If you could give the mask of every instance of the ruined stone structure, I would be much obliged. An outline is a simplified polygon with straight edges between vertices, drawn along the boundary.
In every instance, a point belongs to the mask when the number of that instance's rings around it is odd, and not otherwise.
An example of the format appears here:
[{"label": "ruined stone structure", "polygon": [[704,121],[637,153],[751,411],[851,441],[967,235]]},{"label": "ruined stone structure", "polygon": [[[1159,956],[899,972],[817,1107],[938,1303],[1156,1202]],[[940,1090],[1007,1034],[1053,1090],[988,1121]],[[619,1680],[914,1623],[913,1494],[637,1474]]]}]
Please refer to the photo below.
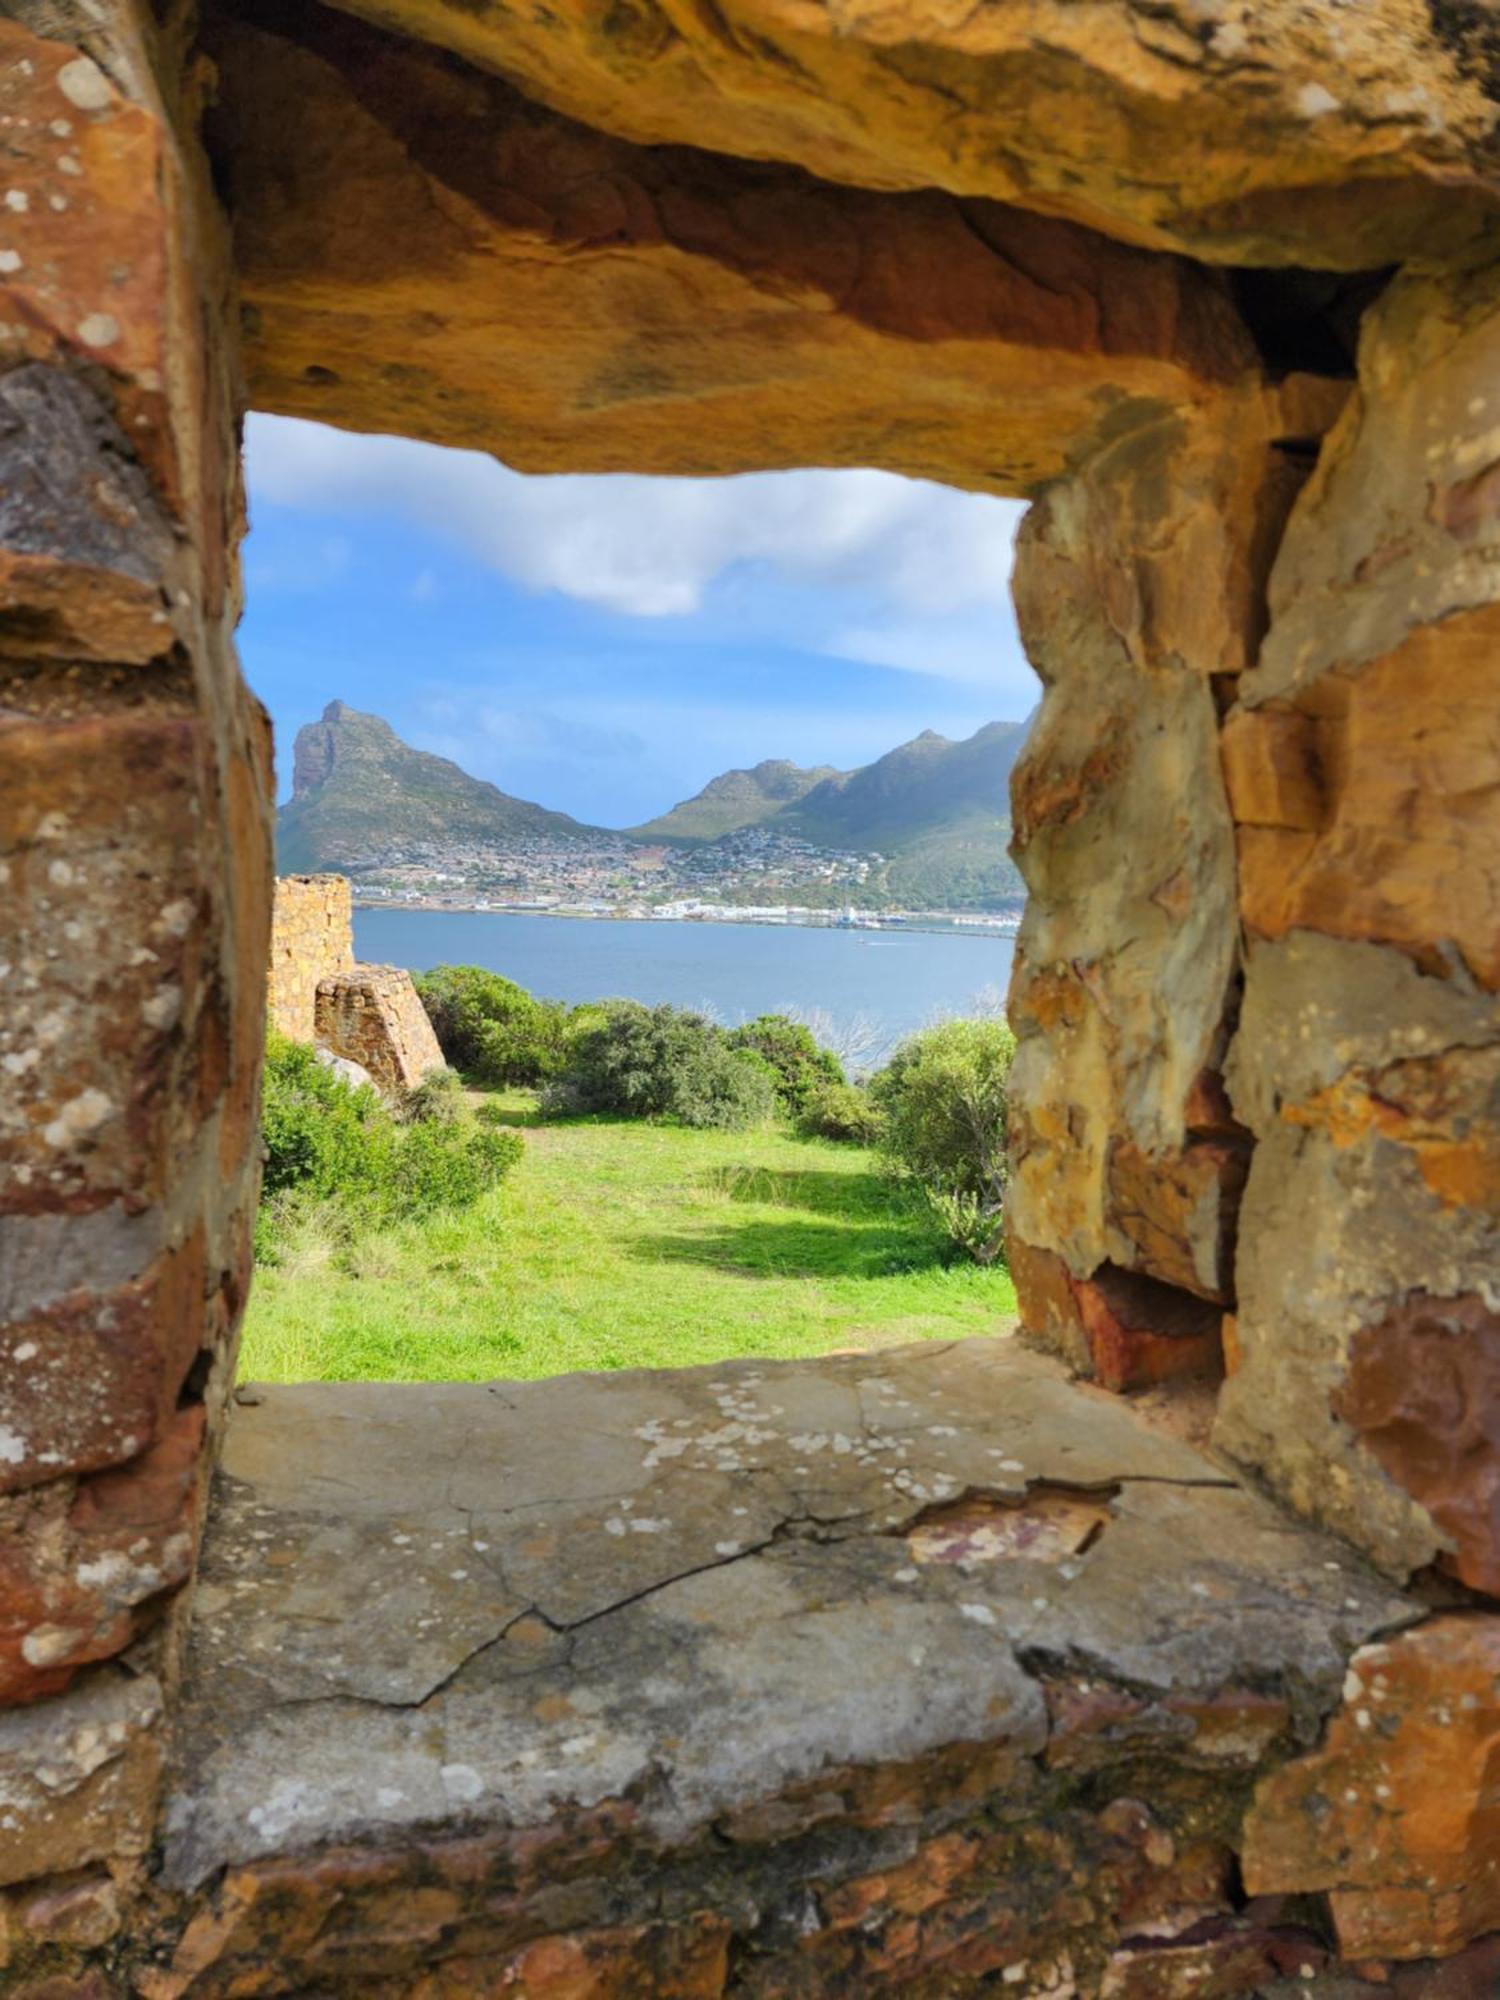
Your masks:
[{"label": "ruined stone structure", "polygon": [[365,1069],[383,1092],[395,1096],[414,1087],[443,1064],[442,1052],[408,970],[357,964],[354,956],[351,885],[347,877],[334,874],[278,876],[274,889],[268,988],[268,1024],[294,1040],[317,1044]]},{"label": "ruined stone structure", "polygon": [[403,968],[375,965],[356,965],[349,971],[321,979],[316,990],[316,1039],[320,1045],[360,1065],[386,1095],[396,1095],[412,1089],[431,1073],[445,1066],[442,1052],[409,972]]},{"label": "ruined stone structure", "polygon": [[[1493,1994],[1500,1982],[1495,1763],[1500,1733],[1500,741],[1491,665],[1500,631],[1500,36],[1486,0],[991,0],[987,6],[502,6],[495,0],[7,0],[0,26],[0,846],[7,928],[0,1042],[0,1990],[21,2000],[210,1995],[955,1995]],[[239,413],[248,405],[493,450],[521,468],[715,473],[805,463],[877,465],[1031,499],[1015,591],[1044,703],[1013,791],[1017,857],[1031,891],[1010,1004],[1020,1039],[1010,1248],[1028,1330],[1101,1387],[1013,1349],[508,1392],[279,1391],[238,1412],[192,1600],[247,1282],[270,916],[269,743],[236,670]],[[1139,1426],[1106,1392],[1223,1374],[1211,1460]]]},{"label": "ruined stone structure", "polygon": [[274,890],[267,1003],[268,1025],[294,1040],[306,1043],[318,1039],[317,994],[320,981],[353,970],[355,963],[352,922],[352,894],[349,878],[336,874],[277,876]]}]

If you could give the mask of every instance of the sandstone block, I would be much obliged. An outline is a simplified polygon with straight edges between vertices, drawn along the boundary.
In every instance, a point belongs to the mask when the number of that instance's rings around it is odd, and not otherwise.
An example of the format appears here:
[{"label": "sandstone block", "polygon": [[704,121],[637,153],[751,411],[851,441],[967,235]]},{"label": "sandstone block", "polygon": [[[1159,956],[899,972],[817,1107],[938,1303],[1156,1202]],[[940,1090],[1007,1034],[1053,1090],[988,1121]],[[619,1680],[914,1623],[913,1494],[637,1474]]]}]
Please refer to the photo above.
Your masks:
[{"label": "sandstone block", "polygon": [[1225,1449],[1263,1468],[1292,1503],[1339,1528],[1394,1571],[1416,1569],[1444,1551],[1469,1579],[1494,1578],[1493,1421],[1483,1290],[1494,1268],[1500,1211],[1500,1007],[1468,980],[1426,977],[1404,952],[1297,932],[1274,944],[1252,944],[1230,1080],[1236,1106],[1258,1135],[1242,1207],[1235,1336],[1239,1364],[1222,1393],[1216,1438]]},{"label": "sandstone block", "polygon": [[1357,1652],[1351,1662],[1343,1706],[1331,1722],[1323,1748],[1269,1776],[1259,1787],[1245,1828],[1244,1875],[1250,1892],[1328,1890],[1342,1953],[1351,1959],[1444,1957],[1500,1924],[1500,1827],[1494,1793],[1497,1746],[1500,1742],[1500,1618],[1453,1614]]},{"label": "sandstone block", "polygon": [[[673,1924],[627,1926],[576,1935],[541,1938],[523,1948],[506,1965],[475,1969],[476,1976],[499,1981],[520,2000],[626,2000],[645,1991],[667,2000],[717,2000],[726,1983],[730,1927],[724,1919],[706,1915]],[[433,1984],[431,1975],[418,1990],[447,2000],[448,1984]],[[476,1983],[470,1990],[477,1993],[487,1990]]]},{"label": "sandstone block", "polygon": [[201,727],[187,715],[128,711],[56,721],[0,720],[0,851],[11,923],[6,1017],[0,1040],[7,1086],[0,1096],[0,1138],[6,1142],[0,1208],[12,1213],[89,1209],[115,1198],[137,1212],[164,1196],[178,1149],[192,1131],[199,1053],[193,1036],[205,998],[205,941],[201,929],[213,868],[204,850],[202,804],[208,786]]},{"label": "sandstone block", "polygon": [[158,1443],[129,1464],[77,1482],[57,1481],[0,1500],[0,1703],[35,1700],[65,1689],[83,1666],[119,1653],[159,1610],[162,1597],[187,1579],[193,1560],[204,1411],[195,1407],[179,1412]]},{"label": "sandstone block", "polygon": [[1148,1277],[1106,1265],[1090,1279],[1074,1280],[1074,1290],[1095,1377],[1107,1389],[1125,1391],[1190,1376],[1215,1374],[1222,1368],[1221,1313],[1209,1302]]},{"label": "sandstone block", "polygon": [[[4,395],[0,431],[8,472],[0,545],[20,560],[0,555],[0,603],[8,598],[32,641],[75,636],[85,657],[138,660],[161,650],[155,590],[161,531],[130,462],[137,455],[153,472],[161,490],[174,487],[166,387],[172,371],[169,228],[161,196],[168,146],[160,119],[69,41],[43,39],[12,19],[0,22],[0,112],[7,132],[4,267],[0,274],[0,352],[9,366],[29,362],[82,364],[71,379],[23,367]],[[126,443],[123,454],[83,376],[92,367],[109,390]],[[67,439],[61,462],[86,477],[45,490],[43,446],[56,450]],[[126,640],[122,653],[108,652],[106,632]],[[52,557],[67,566],[63,575],[37,558]]]},{"label": "sandstone block", "polygon": [[1500,876],[1500,827],[1489,802],[1500,780],[1500,744],[1492,727],[1492,666],[1500,639],[1500,606],[1484,606],[1417,628],[1388,653],[1356,665],[1336,665],[1299,694],[1295,708],[1279,701],[1236,713],[1225,733],[1226,773],[1239,836],[1244,921],[1258,935],[1277,938],[1296,928],[1397,945],[1433,974],[1445,972],[1452,951],[1488,989],[1500,988],[1500,959],[1492,897],[1474,888]]},{"label": "sandstone block", "polygon": [[0,1400],[6,1450],[0,1468],[0,1492],[133,1459],[166,1427],[204,1332],[205,1267],[201,1230],[187,1243],[161,1255],[144,1275],[103,1294],[73,1289],[19,1313],[0,1328],[0,1367],[6,1384]]},{"label": "sandstone block", "polygon": [[1050,1350],[1059,1354],[1075,1369],[1086,1374],[1092,1366],[1092,1358],[1068,1267],[1059,1255],[1023,1241],[1011,1226],[1007,1228],[1006,1263],[1016,1290],[1020,1327]]},{"label": "sandstone block", "polygon": [[1098,423],[1101,388],[1159,406],[1212,404],[1226,388],[1254,381],[1258,365],[1220,281],[1177,259],[1150,256],[1071,224],[926,190],[893,196],[814,180],[792,167],[700,150],[714,126],[696,128],[692,148],[634,145],[541,109],[497,75],[323,9],[258,7],[253,28],[221,9],[208,38],[224,82],[209,134],[231,192],[252,391],[256,407],[503,453],[519,469],[705,473],[796,465],[873,465],[1019,493],[1060,472]]},{"label": "sandstone block", "polygon": [[58,367],[31,362],[0,375],[0,614],[5,618],[6,650],[14,655],[144,663],[167,651],[175,637],[168,613],[167,568],[172,543],[166,518],[107,401],[81,377]]},{"label": "sandstone block", "polygon": [[340,0],[357,11],[516,80],[529,95],[640,144],[712,144],[727,154],[792,161],[826,180],[883,188],[941,187],[1078,217],[1113,235],[1250,266],[1287,261],[1358,270],[1453,250],[1478,232],[1491,203],[1487,142],[1495,120],[1485,85],[1494,61],[1483,16],[1445,0],[1421,16],[1392,0],[1374,0],[1346,17],[1275,0],[1238,14],[1208,3],[1142,13],[1116,0],[1082,10],[1058,0],[982,18],[956,15],[926,0],[844,16],[734,0],[714,24],[676,10],[616,23],[581,4],[518,10],[485,0]]},{"label": "sandstone block", "polygon": [[119,1932],[123,1919],[121,1886],[110,1872],[72,1873],[43,1881],[14,1896],[17,1927],[29,1940],[88,1948],[102,1946]]},{"label": "sandstone block", "polygon": [[1220,1062],[1238,944],[1233,836],[1220,766],[1215,678],[1240,674],[1254,653],[1259,522],[1273,504],[1263,408],[1244,404],[1201,428],[1140,417],[1032,506],[1019,536],[1014,584],[1021,632],[1046,693],[1012,780],[1013,853],[1030,892],[1013,966],[1008,1014],[1020,1042],[1011,1080],[1013,1178],[1008,1200],[1016,1235],[1085,1274],[1111,1258],[1223,1295],[1221,1224],[1233,1203],[1227,1153],[1181,1158],[1193,1124],[1222,1113],[1202,1092]]},{"label": "sandstone block", "polygon": [[1115,1235],[1113,1247],[1116,1262],[1209,1300],[1227,1304],[1233,1297],[1233,1257],[1239,1201],[1248,1168],[1247,1147],[1232,1140],[1205,1140],[1164,1155],[1153,1155],[1125,1142],[1111,1148],[1108,1166],[1108,1222]]},{"label": "sandstone block", "polygon": [[1348,1372],[1334,1406],[1372,1453],[1388,1476],[1423,1506],[1452,1546],[1438,1560],[1469,1586],[1500,1597],[1500,1317],[1476,1295],[1443,1299],[1415,1290],[1373,1324],[1359,1330],[1351,1344]]},{"label": "sandstone block", "polygon": [[96,1669],[61,1697],[29,1707],[0,1712],[0,1884],[77,1869],[105,1855],[145,1853],[152,1838],[161,1759],[162,1690],[152,1675],[131,1675],[113,1666]]},{"label": "sandstone block", "polygon": [[1136,1272],[1104,1264],[1089,1278],[1073,1278],[1060,1258],[1022,1243],[1012,1234],[1009,1251],[1022,1327],[1110,1390],[1124,1392],[1186,1377],[1217,1374],[1223,1367],[1222,1314],[1209,1300]]}]

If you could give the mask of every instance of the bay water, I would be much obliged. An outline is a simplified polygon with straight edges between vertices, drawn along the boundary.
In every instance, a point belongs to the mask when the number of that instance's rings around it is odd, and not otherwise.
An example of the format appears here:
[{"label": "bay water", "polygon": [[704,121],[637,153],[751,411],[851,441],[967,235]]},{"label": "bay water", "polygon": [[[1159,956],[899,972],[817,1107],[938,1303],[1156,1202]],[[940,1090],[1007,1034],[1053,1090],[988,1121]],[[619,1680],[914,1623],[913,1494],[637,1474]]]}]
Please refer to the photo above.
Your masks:
[{"label": "bay water", "polygon": [[419,972],[440,964],[473,964],[499,972],[535,994],[571,1003],[615,997],[698,1008],[729,1027],[763,1012],[782,1011],[812,1019],[822,1038],[866,1066],[884,1056],[903,1036],[946,1015],[995,1011],[1009,978],[1014,940],[1004,933],[846,930],[826,927],[615,919],[579,919],[480,912],[362,909],[353,916],[356,952],[362,962],[395,964]]}]

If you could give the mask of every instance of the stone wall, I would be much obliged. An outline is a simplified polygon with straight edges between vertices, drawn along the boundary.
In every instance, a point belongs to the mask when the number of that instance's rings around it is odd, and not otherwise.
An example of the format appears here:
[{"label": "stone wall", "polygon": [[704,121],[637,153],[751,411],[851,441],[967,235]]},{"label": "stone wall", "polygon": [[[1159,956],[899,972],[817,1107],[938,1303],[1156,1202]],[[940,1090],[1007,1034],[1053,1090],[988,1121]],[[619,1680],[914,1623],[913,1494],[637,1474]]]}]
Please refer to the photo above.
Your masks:
[{"label": "stone wall", "polygon": [[[175,2000],[193,1992],[370,1991],[386,1950],[405,1994],[718,1991],[1005,1990],[1111,1997],[1315,1991],[1486,1992],[1500,1923],[1488,1778],[1500,1612],[1499,773],[1493,682],[1500,539],[1493,36],[1468,4],[1054,5],[957,17],[919,1],[845,17],[736,0],[711,19],[384,0],[338,10],[261,0],[11,0],[0,23],[0,841],[7,933],[0,1117],[0,1957],[17,2000]],[[1016,570],[1017,608],[1046,693],[1014,792],[1017,855],[1033,895],[1017,953],[1013,1265],[1028,1330],[1115,1389],[1226,1375],[1216,1438],[1288,1506],[1348,1538],[1285,1584],[1332,1620],[1317,1680],[1285,1675],[1290,1730],[1220,1839],[1213,1885],[1138,1907],[1155,1957],[1104,1955],[1097,1896],[1120,1876],[1102,1814],[1060,1848],[1041,1789],[966,1791],[975,1731],[954,1725],[918,1776],[868,1767],[810,1803],[757,1764],[750,1787],[796,1864],[764,1902],[740,1896],[737,1823],[713,1824],[690,1883],[609,1815],[682,1810],[655,1754],[574,1817],[470,1849],[473,1759],[433,1754],[425,1691],[381,1722],[421,1748],[433,1811],[399,1826],[385,1855],[341,1848],[299,1768],[260,1805],[256,1856],[168,1937],[157,1792],[203,1512],[248,1277],[270,924],[269,743],[235,665],[238,419],[257,406],[464,443],[540,469],[729,472],[807,461],[877,465],[1034,499]],[[1169,1617],[1147,1590],[1110,1625],[1110,1699],[1091,1708],[1098,1646],[1066,1623],[1091,1569],[958,1602],[950,1636],[917,1658],[925,1716],[952,1716],[976,1633],[1075,1694],[1156,1854],[1193,1852],[1225,1740],[1169,1707],[1143,1725],[1187,1750],[1188,1782],[1130,1744],[1150,1652],[1225,1616],[1256,1647],[1284,1610],[1211,1547],[1212,1473],[1167,1536],[1099,1543],[1155,1580],[1165,1544],[1202,1543],[1203,1567]],[[589,1657],[588,1618],[535,1610],[621,1581],[616,1544],[677,1517],[621,1515],[594,1540],[520,1533],[513,1560],[542,1574],[458,1656],[488,1718],[499,1675]],[[764,1596],[730,1603],[772,1742],[807,1720],[784,1574],[848,1516],[816,1484],[812,1422],[796,1435],[798,1506],[768,1517]],[[362,1744],[385,1660],[377,1633],[328,1695],[321,1599],[296,1572],[286,1615],[307,1652],[272,1646],[293,1732],[347,1713]],[[596,1494],[602,1456],[663,1463],[648,1411],[625,1437],[580,1425],[511,1441],[562,1494]],[[876,1699],[858,1622],[803,1776],[842,1772]],[[689,1560],[648,1595],[727,1563],[739,1539],[685,1472],[671,1490]],[[309,1500],[308,1559],[340,1575],[358,1524],[334,1486]],[[1074,1973],[1000,1944],[1056,1885]],[[523,1781],[541,1798],[594,1725],[564,1705]],[[862,1467],[911,1444],[857,1398],[843,1455]],[[1371,1630],[1365,1560],[1422,1590]],[[342,957],[327,1006],[367,1027],[385,978],[354,986]],[[268,1667],[233,1636],[216,1679],[252,1695]],[[630,1893],[573,1894],[602,1846]],[[223,1644],[235,1621],[211,1590],[194,1644]],[[989,1495],[1010,1461],[996,1442],[963,1478]],[[1315,1930],[1284,1963],[1290,1892]],[[866,1838],[914,1826],[920,1866]],[[1270,1571],[1309,1531],[1272,1519]],[[860,1574],[901,1559],[872,1528]],[[989,1520],[961,1530],[966,1563],[996,1537]],[[546,1934],[492,1921],[506,1895]],[[667,1657],[707,1643],[685,1612]],[[948,1961],[900,1958],[926,1930]]]},{"label": "stone wall", "polygon": [[395,1096],[415,1087],[429,1074],[444,1067],[444,1058],[409,971],[391,966],[356,965],[350,971],[320,980],[316,990],[316,1040],[320,1045],[363,1066],[383,1091]]},{"label": "stone wall", "polygon": [[1224,731],[1225,766],[1238,843],[1246,989],[1228,1074],[1236,1109],[1256,1136],[1239,1237],[1239,1368],[1226,1388],[1218,1436],[1301,1509],[1337,1527],[1397,1572],[1434,1560],[1469,1586],[1500,1595],[1500,737],[1494,673],[1500,638],[1500,444],[1494,386],[1500,375],[1500,266],[1398,279],[1364,321],[1357,390],[1294,510],[1270,577],[1270,628]]},{"label": "stone wall", "polygon": [[268,1016],[270,1025],[293,1040],[306,1043],[318,1039],[316,997],[320,980],[354,967],[351,885],[347,877],[336,874],[277,876],[275,884],[268,987]]},{"label": "stone wall", "polygon": [[269,729],[237,673],[240,383],[226,233],[197,142],[198,77],[185,61],[185,24],[169,8],[16,0],[0,20],[0,112],[6,188],[0,258],[0,958],[4,963],[0,1064],[0,1882],[54,1875],[95,1937],[117,1924],[131,1872],[154,1838],[158,1773],[210,1456],[230,1384],[259,1182],[258,1100],[271,891]]},{"label": "stone wall", "polygon": [[269,1024],[295,1041],[318,1044],[365,1067],[382,1090],[395,1096],[413,1087],[444,1061],[409,972],[394,967],[358,965],[354,959],[351,885],[347,877],[330,873],[276,878],[268,987]]}]

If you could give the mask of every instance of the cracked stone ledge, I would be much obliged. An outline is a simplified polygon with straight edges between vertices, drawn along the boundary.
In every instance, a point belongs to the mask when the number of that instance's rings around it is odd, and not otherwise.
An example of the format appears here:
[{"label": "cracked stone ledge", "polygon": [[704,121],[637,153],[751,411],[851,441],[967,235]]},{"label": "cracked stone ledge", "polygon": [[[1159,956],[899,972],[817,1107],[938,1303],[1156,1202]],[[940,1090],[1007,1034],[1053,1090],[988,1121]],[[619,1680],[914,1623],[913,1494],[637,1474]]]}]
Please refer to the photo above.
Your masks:
[{"label": "cracked stone ledge", "polygon": [[[431,1827],[515,1828],[629,1797],[649,1835],[671,1842],[832,1766],[902,1763],[950,1744],[1001,1744],[1034,1759],[1049,1742],[1048,1684],[1096,1681],[1142,1702],[1267,1697],[1295,1739],[1311,1741],[1357,1646],[1421,1614],[1341,1545],[1291,1522],[1188,1446],[1141,1427],[1127,1407],[1071,1386],[1056,1364],[1002,1340],[801,1363],[751,1363],[499,1385],[266,1387],[235,1417],[208,1532],[166,1815],[165,1880],[190,1889],[222,1867],[341,1842],[395,1844]],[[1253,1765],[1267,1739],[1229,1731],[1190,1755]]]}]

